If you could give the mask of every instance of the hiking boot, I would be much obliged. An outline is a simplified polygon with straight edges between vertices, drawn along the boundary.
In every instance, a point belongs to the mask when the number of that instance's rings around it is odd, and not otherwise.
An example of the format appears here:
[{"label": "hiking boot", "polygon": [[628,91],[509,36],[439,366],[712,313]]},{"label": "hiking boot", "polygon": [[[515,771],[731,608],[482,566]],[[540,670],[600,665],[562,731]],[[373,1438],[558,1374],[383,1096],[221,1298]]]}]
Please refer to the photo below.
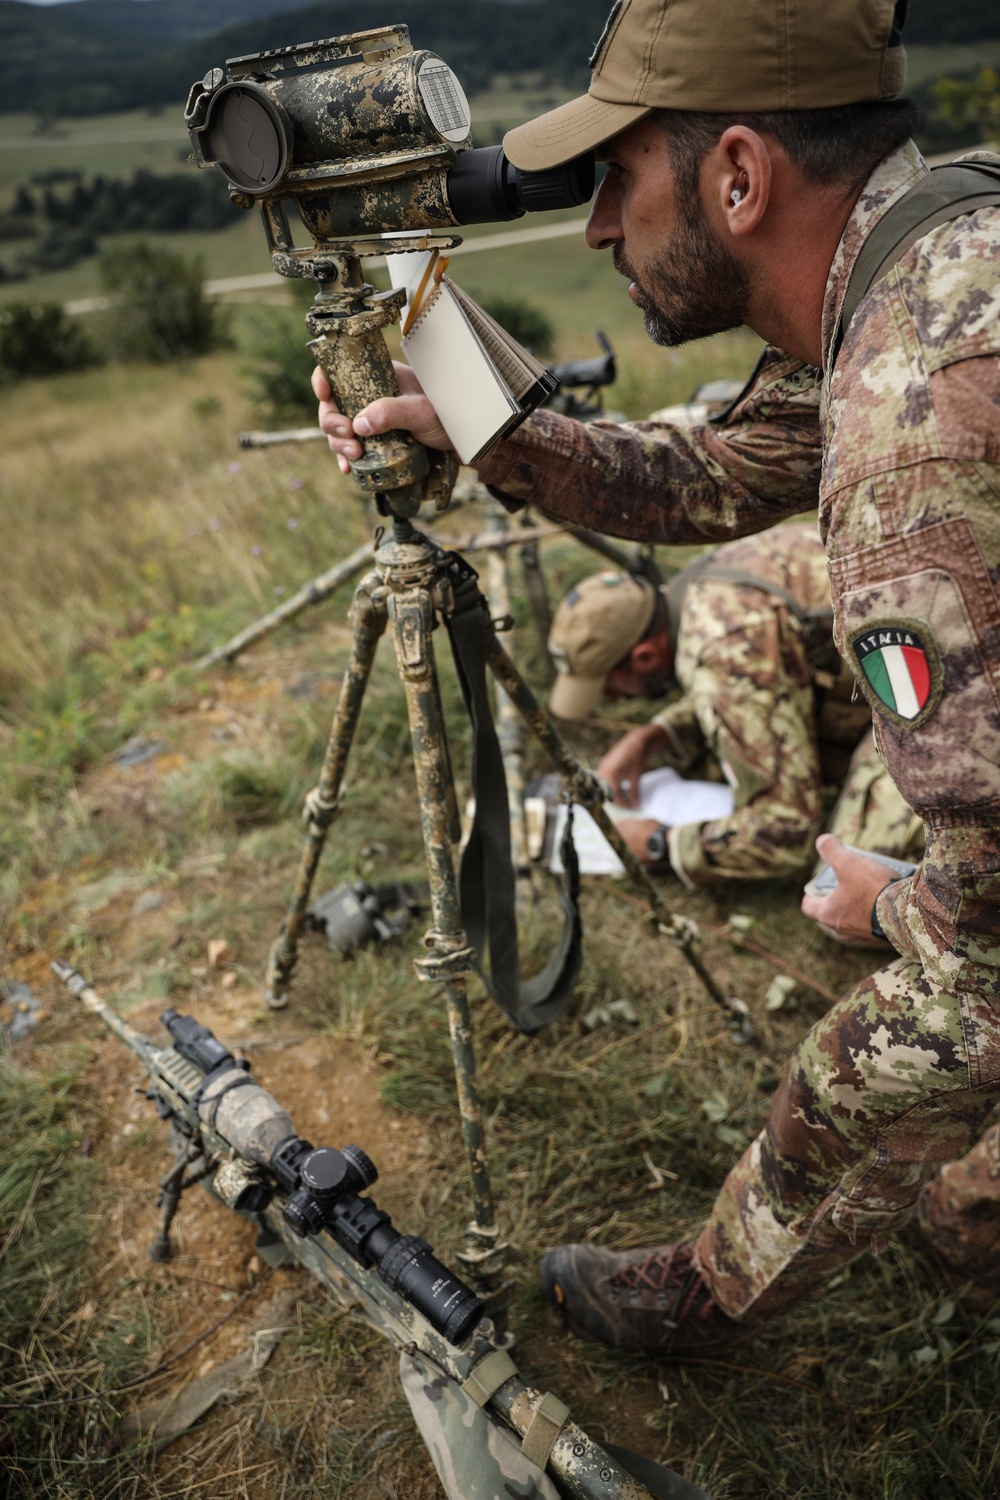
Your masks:
[{"label": "hiking boot", "polygon": [[[943,1215],[944,1223],[940,1222],[927,1211],[936,1184],[932,1183],[924,1189],[918,1201],[915,1228],[917,1232],[913,1237],[919,1247],[931,1260],[957,1302],[968,1311],[982,1313],[991,1312],[1000,1300],[1000,1264],[998,1260],[996,1243],[968,1242],[957,1233],[947,1214]],[[974,1230],[982,1230],[983,1224],[982,1220],[972,1226]]]},{"label": "hiking boot", "polygon": [[683,1243],[673,1246],[615,1252],[584,1244],[557,1247],[543,1259],[540,1274],[546,1297],[561,1313],[566,1326],[580,1338],[664,1356],[708,1355],[727,1349],[747,1337],[751,1331],[721,1312],[693,1259],[693,1244]]}]

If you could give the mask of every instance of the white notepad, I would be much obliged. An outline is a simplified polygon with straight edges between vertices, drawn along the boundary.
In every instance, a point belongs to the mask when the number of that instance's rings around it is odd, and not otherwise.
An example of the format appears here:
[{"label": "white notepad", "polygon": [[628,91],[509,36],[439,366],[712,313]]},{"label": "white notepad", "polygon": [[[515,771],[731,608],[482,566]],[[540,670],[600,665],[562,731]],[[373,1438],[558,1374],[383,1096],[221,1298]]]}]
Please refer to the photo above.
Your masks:
[{"label": "white notepad", "polygon": [[388,257],[392,285],[406,287],[408,298],[403,323],[402,350],[440,418],[462,463],[471,465],[496,439],[507,434],[556,388],[557,382],[543,364],[508,335],[473,299],[445,275],[435,280],[426,273],[435,266],[436,252],[422,251]]}]

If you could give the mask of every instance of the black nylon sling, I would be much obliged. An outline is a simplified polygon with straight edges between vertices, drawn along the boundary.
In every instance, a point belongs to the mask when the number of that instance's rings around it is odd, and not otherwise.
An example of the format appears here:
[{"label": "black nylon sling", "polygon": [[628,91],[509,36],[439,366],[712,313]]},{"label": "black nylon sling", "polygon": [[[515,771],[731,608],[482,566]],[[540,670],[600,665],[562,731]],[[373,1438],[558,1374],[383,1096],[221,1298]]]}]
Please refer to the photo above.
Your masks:
[{"label": "black nylon sling", "polygon": [[[511,856],[509,803],[503,761],[492,715],[487,680],[487,648],[493,628],[472,574],[455,589],[456,609],[445,617],[461,688],[473,730],[472,771],[475,817],[460,865],[459,896],[463,927],[479,959],[479,971],[488,990],[517,1030],[530,1035],[557,1018],[569,1005],[582,961],[582,926],[579,910],[579,865],[572,839],[572,806],[568,813],[561,851],[565,875],[559,891],[564,918],[560,941],[544,969],[531,980],[520,981],[514,869]],[[490,972],[484,970],[488,949]]]}]

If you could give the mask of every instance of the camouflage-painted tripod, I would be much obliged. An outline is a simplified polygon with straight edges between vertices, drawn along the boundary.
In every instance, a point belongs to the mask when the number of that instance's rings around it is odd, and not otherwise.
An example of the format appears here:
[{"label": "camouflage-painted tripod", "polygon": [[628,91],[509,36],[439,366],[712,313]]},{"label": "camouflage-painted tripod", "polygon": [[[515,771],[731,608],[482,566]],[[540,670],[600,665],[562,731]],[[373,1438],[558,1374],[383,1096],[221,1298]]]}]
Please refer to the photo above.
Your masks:
[{"label": "camouflage-painted tripod", "polygon": [[[377,542],[374,570],[358,585],[352,608],[352,645],[318,785],[306,798],[307,837],[288,914],[269,957],[265,998],[274,1009],[285,1006],[314,879],[330,825],[340,809],[342,783],[378,641],[391,619],[398,668],[406,694],[433,917],[416,970],[423,981],[444,987],[465,1148],[471,1173],[473,1214],[459,1259],[502,1335],[505,1325],[504,1246],[500,1244],[487,1163],[467,989],[478,962],[462,925],[453,853],[460,827],[432,641],[436,620],[451,621],[461,591],[466,608],[472,571],[456,553],[447,553],[416,530],[411,520],[424,500],[433,497],[439,509],[447,506],[454,475],[403,432],[391,432],[367,441],[352,471],[392,526]],[[398,390],[382,328],[399,317],[405,292],[376,293],[363,279],[356,246],[344,245],[340,254],[272,253],[277,270],[316,279],[320,287],[306,323],[315,337],[310,347],[327,375],[341,409],[351,418],[377,397]],[[724,995],[696,952],[698,933],[694,924],[665,910],[658,891],[607,815],[600,780],[571,754],[491,628],[487,631],[486,664],[562,776],[571,799],[586,806],[648,901],[658,930],[675,942],[739,1038],[749,1034],[746,1006]],[[412,241],[381,241],[383,253],[413,248]]]},{"label": "camouflage-painted tripod", "polygon": [[[273,1008],[286,1004],[314,879],[329,828],[342,804],[342,783],[378,641],[391,619],[397,666],[406,692],[422,830],[429,875],[432,924],[424,939],[428,952],[415,962],[421,979],[444,987],[464,1138],[472,1177],[474,1215],[460,1259],[495,1320],[503,1320],[503,1248],[499,1243],[487,1166],[482,1118],[477,1093],[467,982],[478,964],[462,927],[453,857],[460,830],[432,641],[435,618],[447,621],[456,608],[456,570],[465,565],[424,538],[408,519],[396,520],[375,551],[375,569],[358,585],[352,609],[353,640],[320,779],[306,801],[307,837],[295,890],[282,931],[270,954],[265,998]],[[676,942],[714,1000],[725,1009],[732,1025],[742,1034],[746,1023],[745,1008],[724,996],[694,949],[698,933],[691,923],[666,911],[654,886],[606,813],[602,784],[570,752],[491,629],[486,660],[494,676],[563,777],[573,800],[586,806],[651,904],[659,930]]]}]

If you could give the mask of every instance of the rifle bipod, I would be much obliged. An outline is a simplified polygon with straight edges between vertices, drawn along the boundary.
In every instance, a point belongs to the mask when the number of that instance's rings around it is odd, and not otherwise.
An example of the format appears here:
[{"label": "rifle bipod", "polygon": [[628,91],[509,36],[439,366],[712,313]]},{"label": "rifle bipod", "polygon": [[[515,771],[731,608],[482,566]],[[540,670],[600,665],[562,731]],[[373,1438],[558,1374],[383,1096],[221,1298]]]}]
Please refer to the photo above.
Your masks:
[{"label": "rifle bipod", "polygon": [[[157,1262],[165,1262],[172,1259],[174,1251],[170,1236],[170,1229],[184,1192],[207,1177],[213,1170],[216,1164],[212,1158],[204,1156],[200,1143],[186,1138],[173,1124],[171,1132],[171,1147],[174,1153],[174,1163],[160,1181],[155,1206],[163,1211],[160,1229],[149,1250],[149,1258]],[[156,1102],[154,1091],[141,1090],[146,1098]],[[195,1166],[195,1170],[186,1176],[188,1166]]]}]

